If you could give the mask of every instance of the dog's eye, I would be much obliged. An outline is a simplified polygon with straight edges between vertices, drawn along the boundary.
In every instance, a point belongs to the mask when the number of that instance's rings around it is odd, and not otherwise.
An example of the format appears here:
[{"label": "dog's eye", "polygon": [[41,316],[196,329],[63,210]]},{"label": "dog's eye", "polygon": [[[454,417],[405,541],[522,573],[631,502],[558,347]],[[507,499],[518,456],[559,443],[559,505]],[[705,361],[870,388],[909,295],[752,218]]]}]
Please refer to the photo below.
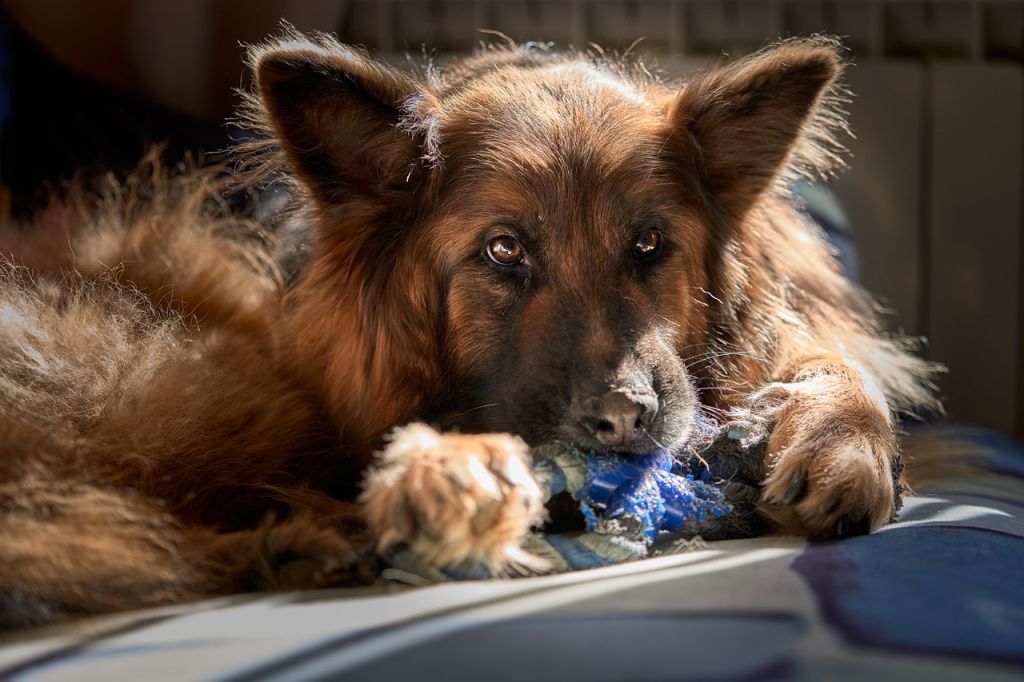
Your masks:
[{"label": "dog's eye", "polygon": [[486,251],[491,260],[500,265],[508,266],[515,265],[522,262],[524,257],[524,251],[521,245],[515,238],[505,235],[493,239],[488,243]]},{"label": "dog's eye", "polygon": [[634,242],[632,246],[632,252],[635,258],[641,260],[645,260],[650,258],[657,254],[660,248],[662,236],[660,231],[656,229],[648,229],[639,235]]}]

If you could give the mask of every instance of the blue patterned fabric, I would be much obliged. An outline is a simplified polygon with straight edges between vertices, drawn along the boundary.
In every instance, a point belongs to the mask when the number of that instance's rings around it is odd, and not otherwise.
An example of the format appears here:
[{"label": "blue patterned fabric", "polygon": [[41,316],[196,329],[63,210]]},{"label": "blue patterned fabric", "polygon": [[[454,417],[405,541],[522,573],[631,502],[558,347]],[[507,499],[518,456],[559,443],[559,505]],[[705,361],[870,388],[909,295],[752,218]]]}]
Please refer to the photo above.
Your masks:
[{"label": "blue patterned fabric", "polygon": [[851,643],[862,646],[959,655],[1024,664],[1024,537],[984,528],[939,527],[894,528],[878,535],[852,539],[843,543],[811,545],[793,561],[792,569],[804,579],[814,594],[825,618]]}]

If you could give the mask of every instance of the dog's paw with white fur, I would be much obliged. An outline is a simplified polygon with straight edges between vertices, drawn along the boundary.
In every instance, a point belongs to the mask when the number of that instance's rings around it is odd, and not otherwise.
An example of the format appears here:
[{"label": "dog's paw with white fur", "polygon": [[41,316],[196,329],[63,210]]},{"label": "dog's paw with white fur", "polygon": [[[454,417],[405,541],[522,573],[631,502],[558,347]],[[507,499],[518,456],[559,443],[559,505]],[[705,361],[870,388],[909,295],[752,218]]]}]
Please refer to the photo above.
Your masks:
[{"label": "dog's paw with white fur", "polygon": [[388,446],[379,454],[374,468],[367,475],[362,497],[367,523],[381,553],[393,548],[405,548],[430,565],[442,568],[469,562],[482,563],[496,573],[518,566],[536,566],[540,561],[521,548],[532,527],[544,521],[544,494],[531,471],[529,449],[521,439],[504,434],[474,434],[440,433],[423,424],[412,424],[396,430]]}]

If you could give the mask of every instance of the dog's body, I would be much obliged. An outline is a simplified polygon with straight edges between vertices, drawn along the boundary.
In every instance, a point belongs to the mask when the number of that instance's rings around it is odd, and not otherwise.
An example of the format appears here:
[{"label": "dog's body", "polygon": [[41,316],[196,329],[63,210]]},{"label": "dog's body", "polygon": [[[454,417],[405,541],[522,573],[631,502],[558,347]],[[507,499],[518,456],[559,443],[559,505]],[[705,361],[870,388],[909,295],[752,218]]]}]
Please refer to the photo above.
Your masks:
[{"label": "dog's body", "polygon": [[[208,174],[169,179],[157,171],[147,182],[111,190],[101,207],[59,203],[6,248],[28,269],[6,267],[0,302],[0,623],[20,624],[235,591],[339,584],[365,577],[364,549],[404,544],[440,565],[482,559],[498,569],[525,560],[518,543],[543,514],[538,489],[528,473],[526,447],[556,440],[628,453],[684,444],[697,411],[746,410],[773,421],[762,511],[784,531],[823,536],[865,532],[884,524],[894,512],[898,454],[891,415],[914,404],[933,404],[927,381],[932,369],[879,331],[869,299],[840,275],[822,239],[790,204],[783,185],[797,171],[827,172],[836,160],[834,135],[843,124],[831,106],[841,66],[832,42],[789,41],[679,86],[659,83],[643,71],[596,59],[521,48],[493,50],[417,80],[322,36],[289,35],[250,50],[258,90],[245,106],[249,122],[266,135],[243,152],[251,174],[290,182],[313,244],[296,280],[286,286],[268,235],[218,209]],[[431,422],[464,435],[414,430],[366,473],[387,432],[412,420]]]}]

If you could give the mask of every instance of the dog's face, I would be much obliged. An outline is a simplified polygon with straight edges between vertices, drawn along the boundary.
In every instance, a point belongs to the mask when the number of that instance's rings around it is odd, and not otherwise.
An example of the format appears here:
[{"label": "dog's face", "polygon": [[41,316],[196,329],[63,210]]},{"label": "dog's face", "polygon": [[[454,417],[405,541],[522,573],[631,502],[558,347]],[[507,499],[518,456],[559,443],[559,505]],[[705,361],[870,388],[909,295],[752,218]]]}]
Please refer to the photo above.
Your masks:
[{"label": "dog's face", "polygon": [[[406,365],[433,362],[438,389],[421,405],[449,428],[517,433],[532,445],[561,440],[583,448],[638,452],[682,444],[699,405],[687,362],[703,359],[717,262],[755,198],[769,186],[795,141],[810,107],[836,72],[834,50],[817,44],[713,74],[679,92],[587,62],[515,51],[477,57],[446,81],[420,83],[323,38],[318,44],[278,44],[255,56],[259,87],[274,131],[318,207],[324,257],[362,271],[362,307],[390,318],[374,328],[419,339],[427,331],[434,341],[399,349]],[[379,335],[373,353],[402,343]]]},{"label": "dog's face", "polygon": [[668,134],[663,111],[629,85],[586,67],[570,64],[527,71],[530,77],[516,82],[501,73],[479,76],[438,119],[444,164],[435,210],[425,224],[445,275],[446,346],[457,399],[451,411],[459,428],[512,432],[535,444],[558,440],[586,448],[640,451],[679,444],[686,437],[697,401],[682,356],[702,325],[689,292],[704,286],[705,228],[694,205],[686,203],[675,168],[661,155]]}]

